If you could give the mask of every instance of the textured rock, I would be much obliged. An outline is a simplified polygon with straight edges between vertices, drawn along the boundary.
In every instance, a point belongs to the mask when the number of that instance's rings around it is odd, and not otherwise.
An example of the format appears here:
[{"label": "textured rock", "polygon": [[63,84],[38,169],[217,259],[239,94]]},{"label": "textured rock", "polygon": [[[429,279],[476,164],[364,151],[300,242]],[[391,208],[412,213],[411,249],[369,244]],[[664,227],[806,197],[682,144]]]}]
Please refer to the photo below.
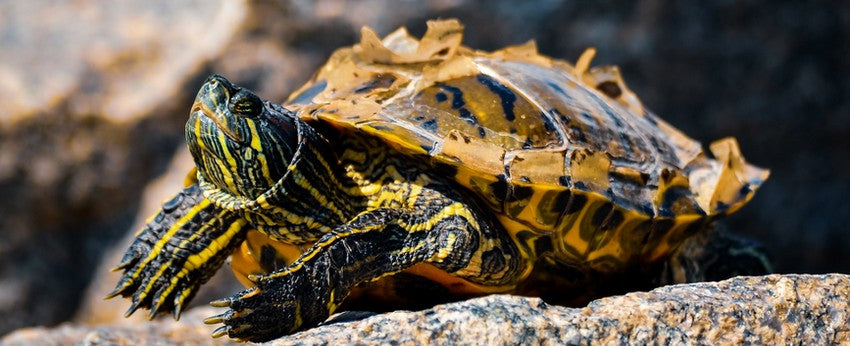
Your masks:
[{"label": "textured rock", "polygon": [[248,9],[242,1],[218,1],[213,3],[200,1],[177,3],[166,1],[103,3],[85,1],[72,3],[45,1],[5,2],[0,9],[0,19],[6,35],[0,35],[0,43],[4,48],[0,55],[0,73],[3,77],[0,87],[0,122],[9,123],[29,114],[55,111],[56,103],[68,99],[68,113],[78,115],[95,114],[105,116],[114,121],[124,121],[147,114],[165,100],[180,93],[185,80],[194,76],[206,61],[218,55],[244,18]]},{"label": "textured rock", "polygon": [[273,345],[312,344],[369,344],[393,341],[403,344],[587,344],[743,344],[824,344],[850,342],[850,278],[846,275],[773,275],[762,277],[740,277],[716,283],[704,283],[668,286],[648,292],[640,292],[596,300],[584,308],[567,308],[549,305],[538,299],[512,296],[491,296],[440,306],[420,312],[395,312],[371,317],[358,321],[326,325],[273,341]]},{"label": "textured rock", "polygon": [[179,322],[174,321],[169,318],[163,318],[151,322],[120,325],[110,325],[95,327],[79,324],[66,323],[54,328],[46,328],[42,327],[21,329],[7,335],[0,340],[0,344],[5,345],[115,345],[217,345],[239,344],[231,340],[223,339],[213,339],[209,336],[214,328],[203,324],[203,319],[213,313],[212,308],[202,308],[186,312]]},{"label": "textured rock", "polygon": [[[850,275],[833,274],[829,275],[774,275],[759,277],[740,277],[720,282],[667,286],[648,292],[638,292],[596,300],[584,308],[568,308],[550,305],[536,298],[498,295],[441,305],[422,311],[398,311],[364,318],[358,313],[335,314],[325,325],[272,341],[272,345],[354,344],[528,344],[834,344],[850,342]],[[37,328],[18,331],[5,337],[0,343],[67,344],[84,342],[169,344],[214,342],[209,337],[211,328],[202,324],[203,318],[215,314],[217,309],[201,307],[189,311],[179,323],[166,319],[126,326],[85,327],[78,325],[65,325],[52,329]]]}]

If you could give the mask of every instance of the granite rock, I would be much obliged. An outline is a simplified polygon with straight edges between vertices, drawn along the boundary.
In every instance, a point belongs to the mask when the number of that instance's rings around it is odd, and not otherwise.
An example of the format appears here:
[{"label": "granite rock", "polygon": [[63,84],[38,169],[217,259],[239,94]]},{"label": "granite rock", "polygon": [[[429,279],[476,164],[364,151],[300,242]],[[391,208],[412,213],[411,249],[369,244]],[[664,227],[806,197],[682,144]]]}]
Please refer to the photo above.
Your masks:
[{"label": "granite rock", "polygon": [[[399,311],[376,315],[347,312],[333,316],[321,326],[269,342],[270,345],[355,344],[475,344],[500,345],[529,344],[836,344],[850,342],[850,276],[839,274],[823,275],[774,275],[754,277],[738,277],[724,281],[666,286],[647,292],[636,292],[599,299],[582,308],[569,308],[547,304],[538,298],[496,295],[436,306],[422,311]],[[127,343],[172,344],[213,342],[209,337],[210,327],[202,324],[203,317],[215,314],[217,309],[202,307],[190,310],[180,322],[163,319],[133,325],[88,327],[80,325],[65,325],[52,329],[37,328],[17,331],[0,340],[4,344],[32,343],[45,344],[83,343],[90,344]],[[214,340],[228,343],[227,338]]]},{"label": "granite rock", "polygon": [[201,308],[190,311],[183,315],[180,321],[175,321],[169,318],[164,318],[149,322],[139,322],[120,324],[93,326],[85,324],[73,324],[68,322],[52,328],[38,327],[20,329],[0,339],[0,344],[5,345],[151,345],[221,345],[240,344],[234,341],[226,339],[213,339],[209,336],[214,328],[203,324],[203,319],[213,313],[212,308]]},{"label": "granite rock", "polygon": [[582,308],[566,308],[547,304],[539,299],[513,296],[489,296],[441,306],[418,312],[396,312],[370,317],[359,321],[328,324],[270,342],[274,345],[346,344],[366,344],[394,342],[401,344],[591,344],[832,344],[850,342],[850,304],[846,298],[850,295],[850,278],[846,275],[772,275],[760,277],[739,277],[715,283],[701,283],[667,286],[647,292],[639,292],[599,299]]}]

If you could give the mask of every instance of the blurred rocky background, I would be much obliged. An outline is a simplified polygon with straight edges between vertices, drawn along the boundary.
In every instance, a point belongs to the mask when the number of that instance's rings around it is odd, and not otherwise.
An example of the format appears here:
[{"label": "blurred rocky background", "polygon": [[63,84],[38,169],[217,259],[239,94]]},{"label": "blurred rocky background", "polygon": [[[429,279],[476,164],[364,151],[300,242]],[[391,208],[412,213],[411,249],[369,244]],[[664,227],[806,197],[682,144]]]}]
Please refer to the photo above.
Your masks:
[{"label": "blurred rocky background", "polygon": [[[771,177],[749,205],[726,221],[730,228],[764,242],[779,273],[850,272],[850,113],[850,3],[818,1],[637,1],[479,1],[465,0],[405,1],[381,0],[201,1],[0,1],[0,335],[23,326],[50,325],[74,319],[88,324],[117,320],[128,302],[99,300],[115,281],[107,271],[129,242],[129,236],[162,201],[177,190],[191,161],[183,149],[182,130],[192,99],[203,78],[215,71],[271,100],[281,100],[305,81],[334,49],[357,42],[361,25],[368,25],[383,35],[402,25],[421,36],[428,18],[457,17],[466,25],[465,45],[487,50],[535,39],[543,53],[573,61],[588,45],[599,48],[595,64],[618,64],[631,88],[659,115],[703,143],[727,136],[737,137],[748,161],[772,169]],[[229,275],[222,275],[211,297],[235,288]]]}]

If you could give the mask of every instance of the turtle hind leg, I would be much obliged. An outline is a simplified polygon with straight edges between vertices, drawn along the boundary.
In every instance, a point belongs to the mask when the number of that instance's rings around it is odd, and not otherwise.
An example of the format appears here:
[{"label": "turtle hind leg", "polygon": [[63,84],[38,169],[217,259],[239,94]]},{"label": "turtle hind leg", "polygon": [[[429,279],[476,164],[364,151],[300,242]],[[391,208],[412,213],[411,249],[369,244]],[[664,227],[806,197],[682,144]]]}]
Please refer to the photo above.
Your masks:
[{"label": "turtle hind leg", "polygon": [[204,198],[197,185],[190,185],[164,204],[159,212],[153,216],[138,234],[115,270],[122,270],[123,274],[116,287],[106,298],[111,298],[119,295],[131,298],[131,306],[126,315],[130,315],[140,308],[150,309],[151,319],[158,312],[172,312],[175,318],[179,318],[180,312],[196,293],[198,288],[218,270],[232,250],[244,238],[246,221],[234,213],[223,210]]},{"label": "turtle hind leg", "polygon": [[209,318],[205,322],[211,324],[225,324],[213,332],[215,336],[228,335],[232,337],[256,342],[265,341],[321,323],[339,306],[355,285],[364,282],[369,282],[423,263],[433,266],[453,277],[458,277],[483,286],[513,286],[527,271],[518,249],[503,230],[494,226],[460,198],[434,188],[417,186],[413,189],[405,188],[398,191],[417,191],[417,195],[395,200],[415,200],[413,207],[385,207],[364,212],[323,237],[296,261],[287,267],[267,275],[251,277],[257,286],[232,297],[213,302],[213,306],[230,307],[223,314]]},{"label": "turtle hind leg", "polygon": [[715,223],[710,228],[686,241],[678,252],[668,260],[661,264],[658,279],[659,285],[723,280],[736,276],[765,275],[771,273],[772,269],[769,259],[762,245],[750,239],[729,232],[723,225]]},{"label": "turtle hind leg", "polygon": [[547,257],[543,257],[536,265],[530,277],[518,289],[519,294],[539,296],[549,303],[575,307],[585,306],[591,301],[598,298],[638,291],[648,291],[661,286],[676,284],[722,280],[741,275],[763,275],[771,272],[771,267],[763,248],[756,242],[728,232],[719,225],[711,225],[710,228],[689,238],[675,254],[667,260],[642,266],[638,265],[623,271],[609,273],[599,272],[583,267],[555,261],[547,261]]}]

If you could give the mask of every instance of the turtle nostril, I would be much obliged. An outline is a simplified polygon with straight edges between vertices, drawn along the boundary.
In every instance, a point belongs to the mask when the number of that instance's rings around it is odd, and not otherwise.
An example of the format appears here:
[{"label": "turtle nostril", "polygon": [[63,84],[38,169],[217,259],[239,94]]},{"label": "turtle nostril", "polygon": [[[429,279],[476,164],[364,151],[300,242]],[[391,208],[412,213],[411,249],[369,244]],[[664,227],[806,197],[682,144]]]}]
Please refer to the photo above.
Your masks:
[{"label": "turtle nostril", "polygon": [[208,77],[205,82],[210,88],[216,88],[221,87],[225,89],[228,93],[232,93],[236,87],[228,80],[222,76],[217,74],[213,74]]},{"label": "turtle nostril", "polygon": [[218,76],[220,75],[214,74],[209,76],[205,79],[204,83],[212,85],[216,85],[218,84],[218,80],[222,77]]}]

